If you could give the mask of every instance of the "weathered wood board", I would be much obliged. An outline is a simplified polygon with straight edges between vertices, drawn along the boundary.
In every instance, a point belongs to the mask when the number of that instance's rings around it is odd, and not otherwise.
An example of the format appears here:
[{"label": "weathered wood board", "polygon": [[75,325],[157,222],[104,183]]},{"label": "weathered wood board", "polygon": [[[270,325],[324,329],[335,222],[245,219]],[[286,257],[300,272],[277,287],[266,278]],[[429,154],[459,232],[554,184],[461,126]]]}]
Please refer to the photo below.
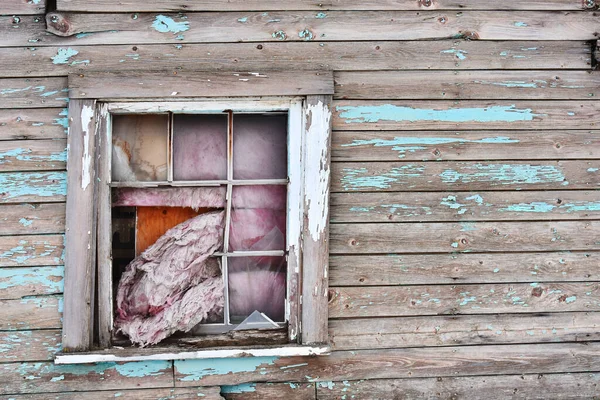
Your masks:
[{"label": "weathered wood board", "polygon": [[61,171],[51,171],[49,172],[20,172],[0,173],[0,203],[48,202],[64,202],[66,197],[66,173]]},{"label": "weathered wood board", "polygon": [[20,299],[21,297],[54,294],[59,294],[63,292],[64,267],[60,266],[51,266],[49,267],[6,268],[0,268],[0,299]]},{"label": "weathered wood board", "polygon": [[332,161],[401,161],[485,160],[525,160],[548,159],[556,160],[567,159],[591,159],[600,158],[600,131],[595,130],[529,131],[506,131],[502,130],[486,131],[441,131],[430,130],[409,132],[401,131],[335,131],[332,140]]},{"label": "weathered wood board", "polygon": [[330,286],[374,286],[397,285],[420,285],[517,282],[571,282],[600,281],[600,271],[595,267],[599,264],[600,252],[572,252],[563,252],[470,254],[466,253],[453,254],[373,255],[366,256],[346,255],[330,255]]},{"label": "weathered wood board", "polygon": [[67,116],[67,109],[63,108],[48,109],[10,109],[6,110],[0,109],[0,141],[11,140],[45,139],[66,138],[66,130],[68,125]]},{"label": "weathered wood board", "polygon": [[44,14],[46,10],[46,0],[3,0],[0,6],[0,15],[27,15]]},{"label": "weathered wood board", "polygon": [[[323,19],[313,12],[264,12],[223,12],[176,14],[160,14],[142,13],[135,15],[127,14],[47,13],[46,20],[49,32],[62,36],[71,36],[84,33],[95,33],[78,40],[83,44],[175,43],[206,42],[308,41],[421,40],[464,38],[482,40],[594,40],[600,25],[596,16],[588,12],[552,11],[476,11],[453,12],[431,11],[408,12],[404,11],[333,11],[326,13]],[[62,42],[59,36],[51,37],[45,36],[40,24],[25,18],[18,23],[3,16],[0,20],[0,37],[5,38],[7,46],[28,46],[31,40],[39,40],[36,45]],[[9,35],[5,32],[10,29],[14,32],[14,25],[19,26],[16,34]]]},{"label": "weathered wood board", "polygon": [[344,398],[356,400],[415,398],[427,398],[431,397],[447,399],[478,400],[484,398],[523,398],[535,400],[546,400],[550,396],[556,400],[580,398],[594,398],[598,392],[599,373],[587,373],[563,374],[533,374],[475,377],[458,377],[382,380],[339,381],[320,384],[317,388],[318,399],[329,400]]},{"label": "weathered wood board", "polygon": [[0,330],[7,331],[42,329],[60,329],[62,325],[61,317],[62,309],[62,297],[56,296],[33,296],[15,300],[0,300],[0,307],[3,311],[2,319],[0,319]]},{"label": "weathered wood board", "polygon": [[334,101],[333,114],[334,130],[448,130],[483,129],[490,130],[523,129],[527,130],[538,129],[594,129],[598,127],[600,105],[595,101],[531,101],[527,100],[503,101],[425,101],[421,100],[411,101],[346,101]]},{"label": "weathered wood board", "polygon": [[264,69],[268,65],[268,70],[309,70],[322,69],[340,71],[362,70],[360,71],[423,69],[430,70],[483,69],[552,69],[591,69],[591,45],[582,41],[544,41],[532,43],[527,41],[501,41],[487,42],[460,40],[446,41],[408,42],[371,41],[347,43],[343,42],[285,42],[190,44],[153,44],[84,46],[78,42],[83,39],[76,36],[60,46],[15,48],[0,48],[0,68],[2,75],[8,77],[65,75],[71,72],[84,72],[88,69],[101,70],[138,71],[142,68],[151,71],[172,69],[213,71],[223,69],[252,71]]},{"label": "weathered wood board", "polygon": [[11,141],[0,141],[0,172],[23,171],[66,170],[66,140],[60,140],[33,140]]},{"label": "weathered wood board", "polygon": [[37,204],[33,204],[13,204],[0,206],[0,236],[13,235],[47,234],[52,233],[64,233],[65,223],[65,203],[55,203]]},{"label": "weathered wood board", "polygon": [[575,342],[597,340],[600,335],[598,331],[600,324],[600,314],[596,312],[586,313],[552,313],[536,314],[484,315],[422,316],[381,318],[333,319],[329,321],[329,332],[333,350],[377,349],[464,345],[508,344],[554,342]]},{"label": "weathered wood board", "polygon": [[[276,0],[230,0],[225,4],[218,0],[183,1],[179,0],[147,1],[142,3],[135,0],[97,0],[91,4],[83,0],[57,0],[57,9],[61,11],[100,12],[129,12],[178,11],[246,11],[263,10],[267,11],[278,10],[394,10],[484,10],[488,9],[497,10],[579,10],[589,7],[577,0],[537,0],[525,2],[510,0],[498,4],[471,0],[458,1],[454,0],[415,1],[405,0],[330,0],[318,3],[311,0],[295,0],[282,3]],[[594,8],[591,2],[589,8]]]},{"label": "weathered wood board", "polygon": [[456,99],[462,100],[475,99],[530,99],[549,100],[554,99],[569,100],[594,98],[600,96],[600,73],[591,71],[449,71],[379,71],[375,72],[340,72],[335,74],[336,99],[405,99],[409,100]]},{"label": "weathered wood board", "polygon": [[9,266],[42,266],[63,265],[63,260],[64,242],[63,235],[24,235],[22,236],[4,236],[0,237],[0,267]]},{"label": "weathered wood board", "polygon": [[23,331],[6,331],[0,332],[0,348],[2,351],[0,354],[0,360],[7,362],[16,361],[40,361],[53,360],[55,353],[61,350],[61,330],[25,330]]},{"label": "weathered wood board", "polygon": [[538,221],[532,222],[415,223],[408,226],[404,224],[332,224],[330,234],[330,254],[409,253],[494,252],[555,251],[581,250],[586,251],[599,250],[598,232],[600,232],[600,221]]},{"label": "weathered wood board", "polygon": [[13,393],[9,398],[17,400],[46,400],[49,396],[63,400],[79,400],[83,396],[88,400],[113,400],[117,398],[120,400],[188,400],[194,399],[211,400],[224,400],[220,393],[220,387],[215,387],[177,388],[135,389],[129,389],[121,390],[117,389],[97,391],[90,391],[86,390],[85,393],[77,392],[40,393],[36,394],[15,395]]},{"label": "weathered wood board", "polygon": [[536,283],[529,284],[517,283],[470,285],[453,285],[365,287],[352,287],[330,288],[330,318],[411,316],[418,315],[490,314],[505,313],[532,313],[582,311],[600,311],[600,283]]},{"label": "weathered wood board", "polygon": [[438,162],[420,163],[396,162],[332,163],[332,192],[342,192],[419,191],[459,190],[464,191],[495,190],[585,189],[594,190],[600,188],[600,161],[544,161],[518,162],[508,161],[486,162]]},{"label": "weathered wood board", "polygon": [[598,219],[600,215],[600,190],[595,190],[578,191],[488,191],[480,193],[474,192],[397,192],[371,193],[333,193],[331,199],[331,221],[336,223],[389,222],[458,221],[562,220]]},{"label": "weathered wood board", "polygon": [[238,385],[222,386],[221,391],[222,396],[228,400],[248,400],[277,399],[286,400],[290,399],[297,400],[316,400],[316,391],[314,383],[297,383],[290,382],[286,383],[251,383]]},{"label": "weathered wood board", "polygon": [[326,357],[262,357],[254,359],[239,359],[229,364],[215,361],[201,360],[175,361],[175,382],[177,386],[205,386],[237,384],[249,382],[287,382],[376,379],[458,376],[478,376],[487,375],[533,373],[548,373],[568,371],[572,373],[596,371],[600,368],[600,361],[597,356],[600,346],[596,342],[578,344],[570,343],[527,345],[508,345],[387,349],[384,353],[379,350],[345,351],[334,352]]},{"label": "weathered wood board", "polygon": [[58,78],[24,78],[20,79],[14,78],[0,79],[0,108],[32,108],[55,107],[65,107],[68,99],[67,90],[67,80],[63,77]]}]

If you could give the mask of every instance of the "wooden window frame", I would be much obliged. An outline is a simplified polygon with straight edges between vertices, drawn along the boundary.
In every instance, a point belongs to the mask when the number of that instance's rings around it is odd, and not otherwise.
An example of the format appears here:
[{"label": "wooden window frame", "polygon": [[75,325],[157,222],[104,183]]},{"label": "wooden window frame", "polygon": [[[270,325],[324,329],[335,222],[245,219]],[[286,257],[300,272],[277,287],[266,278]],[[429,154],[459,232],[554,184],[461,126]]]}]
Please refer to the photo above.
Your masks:
[{"label": "wooden window frame", "polygon": [[[69,112],[67,212],[65,242],[65,278],[62,343],[63,351],[56,356],[55,363],[82,363],[110,361],[157,360],[251,356],[296,356],[325,354],[329,352],[327,323],[328,319],[328,254],[331,118],[333,79],[331,71],[313,72],[272,72],[266,73],[204,72],[123,74],[111,72],[96,72],[69,75],[70,100]],[[110,130],[110,113],[149,113],[161,111],[188,112],[209,110],[269,111],[289,110],[290,126],[299,127],[294,134],[290,131],[288,145],[290,180],[301,184],[289,187],[288,213],[293,210],[296,216],[288,215],[288,238],[290,242],[288,258],[288,336],[290,343],[286,345],[192,349],[155,346],[147,349],[111,347],[112,312],[93,313],[97,303],[102,311],[112,302],[111,284],[102,265],[111,261],[111,251],[102,236],[109,233],[110,221],[97,217],[110,214],[110,165],[102,158],[111,151]],[[99,328],[99,349],[92,349],[95,320]],[[143,90],[125,90],[129,88],[143,87]],[[100,297],[95,300],[96,287]]]}]

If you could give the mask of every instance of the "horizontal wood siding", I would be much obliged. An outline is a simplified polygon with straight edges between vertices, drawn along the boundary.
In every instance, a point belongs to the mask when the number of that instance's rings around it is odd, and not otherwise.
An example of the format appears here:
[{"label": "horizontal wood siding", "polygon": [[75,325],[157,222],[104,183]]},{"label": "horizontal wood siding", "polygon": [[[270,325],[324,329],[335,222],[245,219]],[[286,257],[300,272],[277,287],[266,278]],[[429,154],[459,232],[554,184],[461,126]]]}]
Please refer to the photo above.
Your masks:
[{"label": "horizontal wood siding", "polygon": [[[17,399],[124,399],[191,398],[220,399],[526,398],[537,399],[591,398],[598,395],[600,302],[600,74],[596,71],[600,25],[597,1],[565,0],[500,1],[452,0],[232,0],[164,1],[110,0],[2,0],[0,10],[0,396]],[[318,357],[281,357],[57,365],[52,360],[62,347],[66,199],[67,195],[66,151],[69,98],[161,97],[174,100],[195,96],[272,96],[274,81],[277,94],[333,94],[332,121],[328,330],[332,354]],[[98,73],[118,79],[119,85],[98,84]],[[335,82],[323,91],[323,79]]]}]

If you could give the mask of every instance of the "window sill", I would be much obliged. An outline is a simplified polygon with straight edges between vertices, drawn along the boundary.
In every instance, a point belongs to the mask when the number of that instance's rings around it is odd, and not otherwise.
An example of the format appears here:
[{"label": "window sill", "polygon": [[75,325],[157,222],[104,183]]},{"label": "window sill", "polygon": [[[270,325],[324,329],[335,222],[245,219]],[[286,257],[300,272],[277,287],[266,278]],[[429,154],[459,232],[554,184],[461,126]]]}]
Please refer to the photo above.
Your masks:
[{"label": "window sill", "polygon": [[307,346],[291,345],[266,348],[244,348],[210,349],[191,351],[189,349],[167,348],[162,347],[141,349],[137,348],[129,348],[125,349],[113,348],[105,350],[100,350],[92,352],[72,353],[58,353],[55,358],[55,364],[80,364],[102,362],[142,361],[161,360],[204,359],[249,357],[280,356],[279,357],[326,355],[330,353],[331,349],[329,345],[313,346]]}]

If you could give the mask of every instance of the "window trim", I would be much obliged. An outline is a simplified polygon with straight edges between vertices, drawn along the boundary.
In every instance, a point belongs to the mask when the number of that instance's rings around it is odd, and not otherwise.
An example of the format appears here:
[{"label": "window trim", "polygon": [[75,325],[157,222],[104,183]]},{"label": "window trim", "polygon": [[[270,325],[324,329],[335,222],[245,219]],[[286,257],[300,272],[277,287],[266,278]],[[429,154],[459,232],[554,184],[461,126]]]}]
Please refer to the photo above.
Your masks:
[{"label": "window trim", "polygon": [[[195,96],[177,101],[165,101],[159,92],[155,98],[145,93],[137,97],[128,92],[127,98],[120,94],[118,86],[113,88],[114,94],[103,93],[103,98],[85,98],[81,85],[75,85],[69,107],[69,119],[67,223],[65,257],[65,295],[63,319],[63,352],[56,356],[55,363],[75,363],[114,360],[133,360],[230,357],[244,355],[271,354],[283,356],[292,355],[326,354],[329,350],[327,331],[328,286],[327,282],[328,262],[329,172],[331,129],[331,107],[333,84],[331,73],[318,72],[303,75],[319,77],[315,82],[306,82],[306,89],[296,87],[293,93],[269,94],[276,97],[246,97],[248,88],[244,87],[240,95],[238,87],[247,85],[248,78],[231,83],[225,97]],[[299,154],[289,156],[290,172],[298,174],[301,183],[296,196],[288,195],[298,201],[298,225],[288,224],[288,235],[299,238],[294,249],[288,256],[288,289],[297,287],[296,299],[288,313],[289,338],[298,342],[289,345],[264,348],[253,347],[217,348],[195,351],[183,349],[174,352],[172,348],[135,349],[136,353],[113,348],[90,352],[92,341],[95,279],[96,233],[107,232],[104,221],[95,219],[98,213],[106,212],[106,202],[97,203],[96,198],[110,196],[110,188],[104,183],[109,172],[98,159],[110,149],[110,142],[102,139],[110,129],[108,113],[155,112],[167,103],[174,111],[201,111],[202,107],[239,111],[260,109],[274,111],[286,103],[301,108],[300,112],[289,113],[302,119],[288,124],[298,124],[301,135],[290,135],[301,149]],[[85,79],[97,86],[101,83],[104,88],[113,86],[106,79],[106,73],[99,73],[96,81],[88,73]],[[176,84],[171,83],[169,90],[177,90],[178,85],[189,94],[190,84],[181,73]],[[110,257],[110,249],[98,248],[98,259]],[[331,85],[323,89],[324,74],[331,78]],[[276,92],[278,83],[274,80],[267,91]],[[106,283],[101,277],[98,283],[100,293]],[[77,75],[68,82],[80,82],[83,75]],[[101,338],[101,347],[106,347],[107,340],[105,334]],[[135,80],[147,79],[137,73]],[[149,79],[154,79],[157,74],[152,74]],[[311,183],[310,190],[303,190]]]}]

